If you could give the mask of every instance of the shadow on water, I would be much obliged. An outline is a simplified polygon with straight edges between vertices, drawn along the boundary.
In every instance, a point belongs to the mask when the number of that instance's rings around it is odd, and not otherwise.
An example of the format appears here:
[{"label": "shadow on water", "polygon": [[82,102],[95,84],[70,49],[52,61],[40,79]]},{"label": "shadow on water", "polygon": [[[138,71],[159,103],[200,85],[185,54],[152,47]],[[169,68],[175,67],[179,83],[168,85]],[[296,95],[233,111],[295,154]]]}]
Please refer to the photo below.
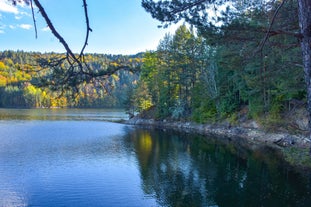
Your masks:
[{"label": "shadow on water", "polygon": [[250,206],[255,207],[266,206],[300,206],[311,206],[311,184],[310,175],[298,173],[285,165],[272,150],[265,148],[261,148],[250,150],[233,143],[227,143],[211,138],[204,138],[203,136],[156,130],[150,130],[138,129],[131,132],[126,138],[128,149],[132,149],[136,155],[140,170],[143,191],[148,195],[154,197],[160,206],[208,206],[217,207]]}]

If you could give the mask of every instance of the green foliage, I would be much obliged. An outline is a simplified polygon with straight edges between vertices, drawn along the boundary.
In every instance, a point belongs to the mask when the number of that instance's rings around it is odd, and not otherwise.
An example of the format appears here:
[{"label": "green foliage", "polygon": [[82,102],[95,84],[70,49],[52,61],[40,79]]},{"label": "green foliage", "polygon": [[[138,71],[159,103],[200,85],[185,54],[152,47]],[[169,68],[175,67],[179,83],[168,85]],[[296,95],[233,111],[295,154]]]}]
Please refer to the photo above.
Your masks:
[{"label": "green foliage", "polygon": [[192,120],[199,123],[214,123],[217,119],[217,110],[215,105],[214,102],[210,101],[201,101],[203,102],[199,107],[194,109],[192,115]]},{"label": "green foliage", "polygon": [[149,91],[145,82],[141,81],[138,85],[136,89],[134,91],[134,97],[133,97],[137,112],[141,112],[148,109],[153,105],[152,103],[151,96],[149,93]]},{"label": "green foliage", "polygon": [[42,93],[41,89],[38,89],[31,85],[29,85],[24,88],[24,92],[23,94],[25,101],[27,105],[27,106],[32,107],[42,107],[43,96]]},{"label": "green foliage", "polygon": [[142,112],[146,110],[147,110],[153,106],[152,100],[147,85],[144,81],[140,81],[139,84],[134,87],[130,87],[127,91],[127,96],[124,103],[125,105],[126,112],[131,116],[132,116],[136,113],[134,112]]},{"label": "green foliage", "polygon": [[309,149],[306,148],[304,149],[292,147],[288,148],[283,148],[283,150],[282,150],[285,160],[292,165],[296,166],[303,167],[310,169],[311,167],[311,160],[310,153]]},{"label": "green foliage", "polygon": [[213,97],[214,96],[210,96],[209,91],[208,93],[206,82],[202,81],[195,86],[192,91],[192,114],[191,119],[196,122],[201,123],[212,123],[216,121],[218,116],[218,114],[216,106],[216,101],[212,99]]},{"label": "green foliage", "polygon": [[264,114],[264,104],[261,96],[257,96],[255,95],[250,97],[248,102],[249,112],[249,118],[255,118],[255,119],[259,117],[263,114]]},{"label": "green foliage", "polygon": [[134,116],[136,111],[137,111],[136,109],[134,97],[134,87],[130,86],[126,89],[126,95],[123,103],[124,105],[125,110],[127,114],[129,114],[130,117],[133,117]]},{"label": "green foliage", "polygon": [[145,82],[147,86],[152,99],[152,102],[157,102],[159,97],[158,91],[159,91],[159,71],[160,68],[158,66],[160,65],[157,53],[153,52],[146,52],[143,57],[143,64],[141,68],[140,79],[141,81]]},{"label": "green foliage", "polygon": [[[250,5],[245,2],[238,4],[231,4],[236,8],[240,8],[239,12],[234,14],[226,11],[227,16],[218,19],[222,24],[217,25],[216,20],[206,18],[208,14],[200,10],[213,5],[206,2],[199,2],[189,5],[188,1],[181,0],[175,1],[159,1],[145,0],[142,4],[145,9],[164,24],[184,19],[191,25],[190,29],[183,25],[177,29],[174,35],[166,35],[159,45],[157,51],[146,54],[142,68],[141,80],[146,82],[153,102],[156,106],[158,118],[170,118],[182,120],[193,120],[201,123],[217,121],[221,119],[226,119],[233,123],[239,122],[239,110],[248,107],[247,113],[244,117],[259,119],[264,116],[271,123],[280,123],[282,114],[290,110],[289,104],[292,100],[305,101],[304,78],[303,71],[299,65],[301,57],[298,41],[293,36],[282,34],[281,29],[290,33],[297,33],[299,28],[297,24],[296,5],[292,0],[288,1],[279,12],[271,29],[271,35],[264,46],[262,43],[268,27],[279,4],[271,1],[267,7],[262,6]],[[225,1],[211,1],[217,3],[216,7],[222,5]],[[177,12],[173,14],[169,11],[175,8]],[[193,30],[193,25],[197,30],[197,35]]]},{"label": "green foliage", "polygon": [[20,107],[25,107],[26,105],[25,101],[23,97],[23,93],[22,90],[18,89],[20,88],[16,86],[8,86],[0,88],[0,106],[3,107],[13,107],[11,106]]}]

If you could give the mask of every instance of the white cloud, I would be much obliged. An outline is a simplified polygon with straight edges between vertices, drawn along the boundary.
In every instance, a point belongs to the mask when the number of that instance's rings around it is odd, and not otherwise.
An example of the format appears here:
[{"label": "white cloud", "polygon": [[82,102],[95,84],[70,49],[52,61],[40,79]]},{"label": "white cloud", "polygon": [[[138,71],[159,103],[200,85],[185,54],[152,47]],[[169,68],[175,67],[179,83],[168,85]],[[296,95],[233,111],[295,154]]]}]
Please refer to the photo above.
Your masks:
[{"label": "white cloud", "polygon": [[28,30],[32,28],[32,25],[28,24],[21,24],[17,26],[21,27],[20,28]]},{"label": "white cloud", "polygon": [[15,19],[18,20],[19,20],[26,16],[27,17],[31,17],[31,15],[29,13],[21,11],[19,11],[18,15],[15,15]]},{"label": "white cloud", "polygon": [[20,14],[26,16],[31,17],[31,14],[27,12],[22,11],[21,13],[20,11]]},{"label": "white cloud", "polygon": [[[31,15],[27,12],[24,10],[31,8],[25,4],[24,1],[19,2],[18,1],[16,6],[13,6],[12,3],[11,3],[6,0],[0,0],[0,12],[6,13],[10,13],[15,14],[15,19],[18,20],[22,19],[25,15],[26,16],[30,17]],[[0,17],[1,19],[1,15],[0,13]]]},{"label": "white cloud", "polygon": [[5,0],[0,0],[0,11],[3,12],[18,14],[19,13],[17,7],[16,7],[12,5],[8,2]]},{"label": "white cloud", "polygon": [[5,32],[2,30],[0,30],[0,34],[4,34]]},{"label": "white cloud", "polygon": [[22,19],[22,16],[17,16],[16,14],[15,19],[18,20]]},{"label": "white cloud", "polygon": [[11,29],[15,29],[17,27],[13,25],[9,25],[10,30]]},{"label": "white cloud", "polygon": [[42,27],[41,31],[46,32],[50,31],[50,28],[48,26],[43,28]]}]

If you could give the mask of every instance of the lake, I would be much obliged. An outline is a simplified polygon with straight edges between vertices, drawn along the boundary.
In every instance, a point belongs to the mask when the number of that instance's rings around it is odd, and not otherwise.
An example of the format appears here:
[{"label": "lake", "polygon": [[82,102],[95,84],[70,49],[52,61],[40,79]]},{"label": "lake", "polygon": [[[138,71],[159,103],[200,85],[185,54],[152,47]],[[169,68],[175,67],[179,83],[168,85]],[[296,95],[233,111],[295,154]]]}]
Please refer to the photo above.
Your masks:
[{"label": "lake", "polygon": [[145,129],[109,122],[128,118],[124,112],[118,110],[38,109],[0,109],[0,206],[6,207],[35,206],[75,206],[104,206],[111,207],[127,206],[131,207],[184,206],[221,207],[248,206],[252,207],[269,206],[311,206],[311,176],[307,173],[299,173],[282,162],[271,149],[247,149],[233,143],[199,135],[180,133],[169,131]]}]

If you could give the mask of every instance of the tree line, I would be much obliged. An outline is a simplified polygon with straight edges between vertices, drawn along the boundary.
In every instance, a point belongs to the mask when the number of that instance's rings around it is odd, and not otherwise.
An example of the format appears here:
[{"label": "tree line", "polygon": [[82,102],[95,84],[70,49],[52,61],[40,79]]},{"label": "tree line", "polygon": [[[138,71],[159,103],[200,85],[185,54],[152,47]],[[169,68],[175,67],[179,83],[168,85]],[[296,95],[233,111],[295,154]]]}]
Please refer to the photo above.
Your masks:
[{"label": "tree line", "polygon": [[[291,0],[279,13],[277,17],[273,16],[278,8],[278,4],[271,4],[268,8],[256,7],[243,15],[236,17],[225,23],[220,27],[209,30],[185,24],[179,27],[175,33],[166,35],[159,44],[157,50],[145,53],[139,82],[130,99],[137,111],[153,108],[154,116],[160,119],[189,120],[202,123],[211,122],[227,119],[232,123],[242,118],[262,118],[267,125],[276,122],[282,122],[283,115],[290,112],[298,107],[304,108],[306,103],[306,90],[302,65],[301,49],[296,36],[287,34],[275,28],[281,28],[292,33],[299,29],[297,11],[297,5]],[[277,18],[270,32],[268,41],[263,39],[273,18]],[[266,41],[264,46],[262,41]]]},{"label": "tree line", "polygon": [[[42,83],[42,77],[45,81],[54,73],[56,68],[48,67],[48,64],[42,64],[42,61],[52,63],[53,60],[58,59],[65,54],[28,52],[18,51],[4,51],[0,53],[0,107],[16,107],[39,108],[64,107],[87,107],[122,108],[126,99],[127,92],[138,79],[138,74],[124,70],[119,70],[109,77],[102,77],[91,83],[85,81],[72,89],[64,88],[62,90],[58,87],[48,84]],[[101,70],[111,64],[118,65],[119,62],[130,61],[136,61],[140,58],[140,54],[133,56],[112,55],[92,54],[87,54],[84,58],[88,65],[91,71]]]},{"label": "tree line", "polygon": [[[146,11],[150,13],[152,17],[160,21],[164,27],[170,24],[178,22],[182,20],[196,28],[207,40],[211,40],[217,44],[210,44],[219,47],[223,46],[224,49],[237,46],[235,58],[242,57],[238,54],[244,54],[243,59],[250,60],[242,63],[249,67],[241,67],[254,75],[248,81],[242,82],[247,84],[251,82],[255,85],[256,90],[252,93],[240,94],[243,91],[238,90],[239,94],[234,97],[243,98],[239,100],[245,101],[244,95],[248,96],[246,103],[250,110],[267,111],[274,109],[277,111],[284,108],[282,104],[284,100],[296,99],[301,100],[304,95],[306,98],[306,105],[309,122],[309,136],[311,127],[311,49],[310,45],[311,39],[311,15],[310,11],[311,5],[311,1],[307,0],[281,0],[277,1],[269,0],[196,0],[192,1],[184,0],[142,0],[142,5]],[[305,83],[302,91],[297,94],[296,86],[291,87],[293,82],[293,77],[301,79],[296,67],[303,69]],[[289,86],[284,86],[284,81],[272,80],[273,74],[278,71],[278,77],[287,76]],[[253,45],[252,50],[248,53],[244,53],[252,41]],[[283,70],[275,70],[269,66],[278,64],[278,68]],[[258,59],[252,58],[254,53],[260,54]],[[295,51],[296,46],[300,47],[299,56]],[[276,95],[282,93],[286,87],[288,92],[283,95]],[[287,73],[287,68],[293,68],[293,72]],[[261,35],[261,41],[257,39],[258,35]],[[272,55],[279,58],[270,59]],[[233,54],[229,52],[228,59]],[[232,41],[228,43],[228,36]],[[284,59],[284,54],[289,54],[290,58],[286,55]],[[279,46],[280,50],[274,51]],[[234,63],[240,64],[241,60]],[[253,94],[259,94],[258,98]],[[287,108],[290,108],[290,100]],[[236,72],[231,71],[237,76]],[[241,77],[243,81],[245,77]],[[298,80],[297,83],[302,82]],[[256,104],[258,102],[262,104]]]}]

